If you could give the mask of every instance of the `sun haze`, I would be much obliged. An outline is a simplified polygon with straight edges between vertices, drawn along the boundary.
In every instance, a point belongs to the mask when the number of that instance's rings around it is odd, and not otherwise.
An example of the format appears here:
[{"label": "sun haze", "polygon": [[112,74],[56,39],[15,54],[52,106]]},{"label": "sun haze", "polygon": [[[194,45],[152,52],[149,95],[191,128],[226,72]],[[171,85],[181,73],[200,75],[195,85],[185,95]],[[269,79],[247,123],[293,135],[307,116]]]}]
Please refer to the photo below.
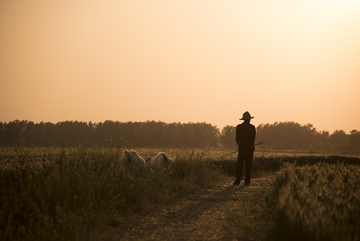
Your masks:
[{"label": "sun haze", "polygon": [[128,121],[205,122],[221,127],[238,124],[243,112],[248,111],[254,116],[253,124],[293,121],[302,124],[312,123],[318,130],[360,130],[360,1],[348,0],[268,0],[218,1],[209,0],[187,1],[137,1],[83,1],[77,0],[53,1],[29,0],[0,1],[0,122],[19,120],[59,122],[69,120],[100,122],[107,120]]}]

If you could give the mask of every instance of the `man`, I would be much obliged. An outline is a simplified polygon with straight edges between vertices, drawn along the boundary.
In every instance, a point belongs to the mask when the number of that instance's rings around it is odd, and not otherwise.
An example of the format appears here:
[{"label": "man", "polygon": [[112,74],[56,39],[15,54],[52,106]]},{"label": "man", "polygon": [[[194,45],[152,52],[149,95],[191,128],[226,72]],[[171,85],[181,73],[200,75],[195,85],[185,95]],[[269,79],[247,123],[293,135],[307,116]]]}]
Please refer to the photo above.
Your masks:
[{"label": "man", "polygon": [[240,183],[244,165],[245,163],[246,174],[245,185],[250,185],[251,173],[253,155],[255,148],[254,141],[255,143],[256,130],[254,125],[250,124],[250,121],[252,118],[249,112],[245,112],[240,120],[243,120],[244,122],[236,127],[236,140],[238,147],[238,160],[236,168],[236,179],[233,185],[237,187]]}]

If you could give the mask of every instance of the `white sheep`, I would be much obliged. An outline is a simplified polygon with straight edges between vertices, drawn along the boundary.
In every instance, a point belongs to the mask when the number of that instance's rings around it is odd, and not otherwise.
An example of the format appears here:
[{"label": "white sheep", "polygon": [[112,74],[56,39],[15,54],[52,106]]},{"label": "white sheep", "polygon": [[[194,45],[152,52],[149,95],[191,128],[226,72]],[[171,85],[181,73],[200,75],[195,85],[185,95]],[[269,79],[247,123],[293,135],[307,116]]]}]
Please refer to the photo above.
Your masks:
[{"label": "white sheep", "polygon": [[137,171],[142,170],[145,168],[146,164],[144,159],[138,155],[135,151],[131,150],[130,151],[126,150],[124,155],[120,158],[120,161],[123,165],[125,170],[127,171],[132,170]]},{"label": "white sheep", "polygon": [[175,162],[174,161],[167,153],[161,152],[151,159],[150,158],[146,160],[146,164],[148,168],[157,169],[161,169],[166,168],[169,170],[171,170],[174,166]]}]

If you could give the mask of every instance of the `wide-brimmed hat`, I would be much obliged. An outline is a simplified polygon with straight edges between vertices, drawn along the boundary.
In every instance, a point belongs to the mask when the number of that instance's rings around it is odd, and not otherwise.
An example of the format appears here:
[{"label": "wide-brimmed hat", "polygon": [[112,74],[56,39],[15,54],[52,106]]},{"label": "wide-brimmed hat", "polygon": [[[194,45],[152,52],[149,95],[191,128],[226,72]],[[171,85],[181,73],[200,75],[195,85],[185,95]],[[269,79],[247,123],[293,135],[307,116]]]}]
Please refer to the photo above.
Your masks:
[{"label": "wide-brimmed hat", "polygon": [[247,111],[243,113],[243,117],[239,120],[246,120],[254,118],[255,117],[251,117],[250,113]]}]

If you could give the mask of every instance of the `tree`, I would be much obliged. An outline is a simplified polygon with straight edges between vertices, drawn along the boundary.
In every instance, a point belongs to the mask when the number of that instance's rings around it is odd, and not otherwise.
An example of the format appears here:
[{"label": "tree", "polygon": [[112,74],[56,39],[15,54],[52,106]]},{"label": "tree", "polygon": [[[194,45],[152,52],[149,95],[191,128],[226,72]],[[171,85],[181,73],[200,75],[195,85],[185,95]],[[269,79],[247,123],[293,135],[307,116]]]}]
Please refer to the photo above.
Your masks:
[{"label": "tree", "polygon": [[236,140],[236,127],[227,125],[222,129],[220,138],[220,142],[224,148],[233,149],[234,149],[237,147]]},{"label": "tree", "polygon": [[355,130],[350,131],[350,135],[349,139],[350,143],[350,150],[353,151],[360,151],[360,131],[353,129]]},{"label": "tree", "polygon": [[314,144],[315,142],[315,148],[313,149],[322,150],[329,150],[329,137],[330,133],[327,131],[323,131],[319,132],[316,132],[315,137]]},{"label": "tree", "polygon": [[37,135],[35,126],[34,122],[30,121],[29,121],[26,126],[24,130],[23,136],[24,140],[24,145],[29,146],[34,146],[36,142],[35,140],[36,136]]},{"label": "tree", "polygon": [[348,137],[344,131],[342,130],[335,130],[329,137],[329,141],[331,149],[335,150],[339,150],[342,151],[346,150],[346,147],[349,142]]},{"label": "tree", "polygon": [[6,123],[0,122],[0,146],[4,146],[4,140],[3,136],[4,136],[5,127]]},{"label": "tree", "polygon": [[16,121],[12,121],[7,124],[5,122],[5,126],[3,132],[3,140],[6,145],[11,146],[15,146],[23,142],[22,135],[25,128],[27,124],[27,121],[23,121],[15,120]]}]

